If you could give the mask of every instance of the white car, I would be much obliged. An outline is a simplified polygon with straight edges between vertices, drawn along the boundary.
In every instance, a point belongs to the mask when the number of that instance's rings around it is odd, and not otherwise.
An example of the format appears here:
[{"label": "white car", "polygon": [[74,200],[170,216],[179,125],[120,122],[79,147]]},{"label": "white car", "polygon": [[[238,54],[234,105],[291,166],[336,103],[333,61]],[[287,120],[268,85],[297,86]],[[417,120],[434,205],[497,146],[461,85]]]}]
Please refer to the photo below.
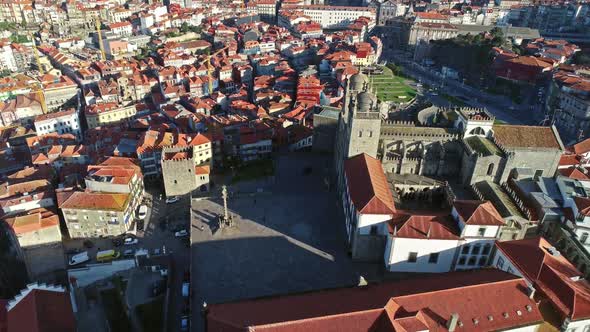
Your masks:
[{"label": "white car", "polygon": [[177,197],[170,197],[166,198],[166,204],[171,204],[179,201],[181,199]]},{"label": "white car", "polygon": [[139,242],[138,239],[129,237],[124,240],[124,245],[133,245],[138,243]]},{"label": "white car", "polygon": [[188,236],[188,234],[187,230],[184,229],[176,232],[175,233],[175,237],[183,237]]},{"label": "white car", "polygon": [[144,220],[146,218],[148,210],[148,207],[145,205],[141,205],[139,208],[137,216],[139,219]]}]

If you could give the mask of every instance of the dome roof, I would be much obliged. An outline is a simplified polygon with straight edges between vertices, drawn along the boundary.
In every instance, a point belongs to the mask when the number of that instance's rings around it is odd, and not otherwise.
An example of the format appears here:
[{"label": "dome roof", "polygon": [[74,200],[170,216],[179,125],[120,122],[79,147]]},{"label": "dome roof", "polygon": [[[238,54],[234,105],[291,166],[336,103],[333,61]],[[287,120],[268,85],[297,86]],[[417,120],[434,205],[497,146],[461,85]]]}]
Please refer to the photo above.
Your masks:
[{"label": "dome roof", "polygon": [[351,76],[350,79],[350,83],[349,85],[350,89],[354,90],[359,91],[363,89],[365,84],[369,82],[369,79],[365,74],[361,73],[357,73],[357,74]]},{"label": "dome roof", "polygon": [[370,110],[370,109],[372,105],[376,105],[376,97],[372,94],[368,92],[360,92],[362,93],[358,94],[357,100],[358,110],[366,111]]}]

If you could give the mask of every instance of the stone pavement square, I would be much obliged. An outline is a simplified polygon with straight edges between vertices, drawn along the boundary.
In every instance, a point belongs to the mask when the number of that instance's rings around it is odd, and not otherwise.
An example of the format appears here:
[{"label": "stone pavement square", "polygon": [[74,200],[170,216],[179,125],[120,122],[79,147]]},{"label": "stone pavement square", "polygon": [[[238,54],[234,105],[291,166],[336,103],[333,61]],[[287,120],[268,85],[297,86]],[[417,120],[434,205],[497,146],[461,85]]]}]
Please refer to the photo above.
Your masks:
[{"label": "stone pavement square", "polygon": [[[202,331],[202,318],[199,313],[203,302],[215,303],[273,295],[352,285],[356,284],[360,275],[375,274],[381,264],[369,264],[353,263],[347,254],[346,235],[343,220],[334,192],[328,192],[323,185],[323,159],[315,160],[307,160],[296,154],[297,159],[283,157],[276,162],[277,175],[273,184],[268,185],[268,181],[261,181],[260,186],[264,188],[263,192],[247,193],[235,187],[228,187],[230,192],[240,192],[228,201],[228,208],[235,217],[235,228],[217,229],[216,215],[223,213],[223,203],[217,192],[211,199],[192,200],[191,250],[193,331]],[[304,175],[302,169],[314,164],[312,175]]]}]

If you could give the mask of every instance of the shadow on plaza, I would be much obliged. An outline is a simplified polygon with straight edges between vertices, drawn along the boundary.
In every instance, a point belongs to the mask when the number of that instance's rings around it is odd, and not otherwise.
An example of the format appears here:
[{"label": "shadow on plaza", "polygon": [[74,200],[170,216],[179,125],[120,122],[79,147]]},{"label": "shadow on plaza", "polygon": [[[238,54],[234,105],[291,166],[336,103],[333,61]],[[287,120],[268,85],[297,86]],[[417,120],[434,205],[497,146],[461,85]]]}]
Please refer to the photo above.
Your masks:
[{"label": "shadow on plaza", "polygon": [[203,320],[200,314],[203,303],[219,303],[275,295],[304,292],[321,289],[356,285],[360,276],[358,266],[353,265],[347,256],[326,256],[295,243],[282,236],[258,236],[241,238],[213,240],[192,244],[192,275],[193,295],[192,299],[193,331],[203,331]]}]

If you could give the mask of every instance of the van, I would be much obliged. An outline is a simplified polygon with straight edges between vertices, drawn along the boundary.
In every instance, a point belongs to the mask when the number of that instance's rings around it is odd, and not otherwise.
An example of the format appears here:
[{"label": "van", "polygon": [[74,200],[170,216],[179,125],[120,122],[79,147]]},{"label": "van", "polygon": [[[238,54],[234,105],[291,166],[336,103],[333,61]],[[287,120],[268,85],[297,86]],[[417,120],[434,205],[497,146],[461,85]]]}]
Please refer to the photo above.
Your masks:
[{"label": "van", "polygon": [[182,285],[181,292],[183,297],[187,297],[189,296],[189,292],[190,284],[187,282],[183,282]]},{"label": "van", "polygon": [[82,252],[72,256],[69,261],[69,265],[72,266],[76,265],[89,261],[90,259],[87,251],[83,251],[85,252]]},{"label": "van", "polygon": [[116,259],[120,257],[120,252],[110,249],[112,250],[107,250],[98,252],[96,256],[97,261],[99,262],[103,262],[110,261]]}]

